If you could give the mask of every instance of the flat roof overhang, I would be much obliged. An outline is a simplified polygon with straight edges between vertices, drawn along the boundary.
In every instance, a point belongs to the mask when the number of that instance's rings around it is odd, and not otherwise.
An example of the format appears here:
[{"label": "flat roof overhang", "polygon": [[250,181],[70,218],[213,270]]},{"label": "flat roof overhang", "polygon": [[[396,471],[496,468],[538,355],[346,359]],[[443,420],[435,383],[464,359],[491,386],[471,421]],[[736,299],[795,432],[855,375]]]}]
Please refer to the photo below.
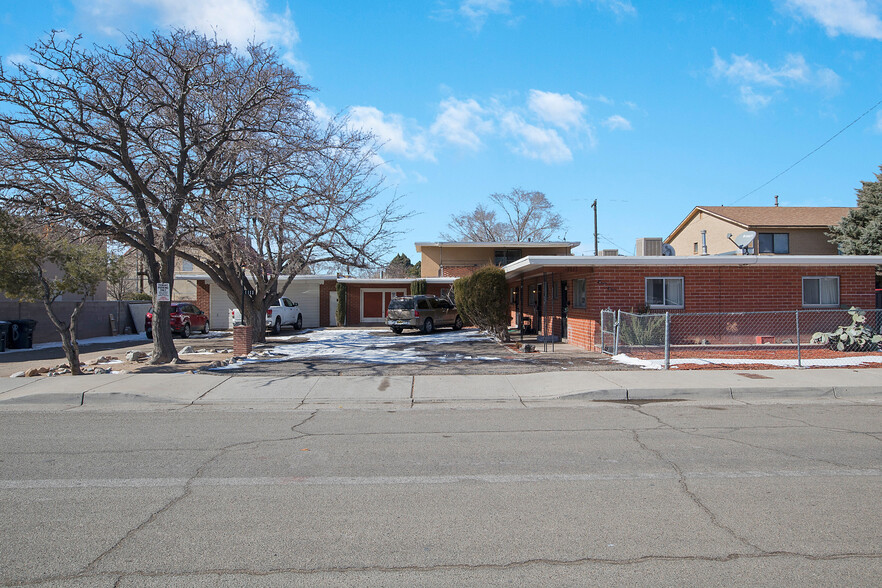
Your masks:
[{"label": "flat roof overhang", "polygon": [[551,271],[569,267],[576,268],[620,266],[670,267],[675,266],[721,266],[726,267],[756,265],[782,266],[787,265],[850,266],[861,265],[878,266],[882,265],[882,256],[828,255],[813,255],[809,256],[791,255],[731,255],[717,256],[607,256],[527,256],[503,267],[508,279],[536,271],[546,270]]},{"label": "flat roof overhang", "polygon": [[424,280],[429,284],[435,284],[448,285],[453,283],[456,278],[441,277],[425,278],[342,278],[336,278],[336,282],[347,284],[372,284],[405,285],[409,284],[417,280]]},{"label": "flat roof overhang", "polygon": [[423,247],[467,248],[482,247],[532,249],[536,249],[554,247],[567,247],[571,249],[579,246],[582,242],[574,241],[547,242],[466,242],[452,241],[454,242],[415,242],[416,252],[420,253]]}]

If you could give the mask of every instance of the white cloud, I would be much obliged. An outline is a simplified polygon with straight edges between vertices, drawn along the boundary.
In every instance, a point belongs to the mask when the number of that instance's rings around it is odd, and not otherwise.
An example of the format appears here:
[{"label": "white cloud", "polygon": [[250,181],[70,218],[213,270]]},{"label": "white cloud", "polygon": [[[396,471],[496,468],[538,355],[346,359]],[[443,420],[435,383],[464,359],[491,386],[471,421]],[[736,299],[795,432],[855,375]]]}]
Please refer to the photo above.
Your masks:
[{"label": "white cloud", "polygon": [[594,0],[595,4],[601,7],[608,9],[617,15],[621,16],[624,15],[633,15],[637,13],[636,9],[629,0]]},{"label": "white cloud", "polygon": [[529,109],[546,122],[566,130],[582,126],[585,106],[568,94],[560,94],[532,89],[529,94],[528,103]]},{"label": "white cloud", "polygon": [[483,145],[480,135],[492,131],[493,124],[481,117],[486,111],[473,99],[462,101],[450,97],[441,102],[441,112],[432,125],[430,131],[450,143],[471,150],[477,150]]},{"label": "white cloud", "polygon": [[335,117],[335,115],[327,106],[320,102],[312,100],[307,100],[307,105],[317,121],[322,124],[329,124]]},{"label": "white cloud", "polygon": [[16,54],[11,54],[6,57],[6,62],[10,65],[14,66],[19,65],[25,65],[30,66],[32,65],[31,56],[27,54],[15,53]]},{"label": "white cloud", "polygon": [[466,18],[475,30],[480,30],[488,17],[493,14],[509,14],[510,10],[510,0],[462,0],[459,10],[460,14]]},{"label": "white cloud", "polygon": [[366,106],[354,106],[349,111],[352,125],[372,132],[381,143],[383,150],[402,155],[409,159],[418,159],[435,160],[433,153],[427,144],[424,132],[413,124],[409,124],[400,114],[386,114],[374,107]]},{"label": "white cloud", "polygon": [[866,0],[786,0],[786,6],[801,16],[805,16],[814,20],[823,26],[829,36],[836,36],[840,34],[852,35],[863,38],[882,40],[882,19],[880,19],[878,6],[871,7]]},{"label": "white cloud", "polygon": [[602,124],[611,130],[623,130],[628,131],[632,130],[631,122],[627,119],[619,115],[613,115],[604,120]]},{"label": "white cloud", "polygon": [[[523,17],[512,15],[511,0],[459,0],[458,14],[467,21],[472,29],[479,31],[490,17],[498,15],[505,16],[510,24],[518,23]],[[591,4],[602,10],[607,10],[619,17],[636,15],[637,11],[630,0],[590,0]],[[572,2],[581,3],[581,0],[551,0],[551,5],[564,5]],[[449,18],[453,15],[453,11],[444,10],[440,11]],[[548,0],[538,0],[544,2]]]},{"label": "white cloud", "polygon": [[547,163],[558,163],[572,160],[572,152],[554,129],[543,128],[527,123],[517,114],[513,112],[508,112],[501,117],[502,128],[517,140],[514,151],[528,158],[541,160]]},{"label": "white cloud", "polygon": [[135,16],[131,12],[132,5],[147,9],[161,27],[192,29],[209,36],[217,35],[219,40],[225,40],[238,49],[244,49],[250,41],[263,42],[273,45],[286,60],[303,67],[294,56],[293,48],[299,42],[299,35],[289,9],[281,13],[272,13],[265,0],[134,0],[129,4],[115,0],[78,0],[76,4],[78,10],[87,15],[98,27],[107,32],[120,29],[128,31],[127,21]]},{"label": "white cloud", "polygon": [[787,55],[783,64],[776,68],[760,60],[754,60],[746,55],[732,55],[730,61],[722,59],[714,49],[714,57],[711,72],[715,78],[724,79],[738,88],[742,102],[752,110],[767,106],[772,100],[775,94],[787,87],[806,87],[819,89],[832,93],[839,91],[840,77],[831,69],[822,67],[812,68],[799,53]]}]

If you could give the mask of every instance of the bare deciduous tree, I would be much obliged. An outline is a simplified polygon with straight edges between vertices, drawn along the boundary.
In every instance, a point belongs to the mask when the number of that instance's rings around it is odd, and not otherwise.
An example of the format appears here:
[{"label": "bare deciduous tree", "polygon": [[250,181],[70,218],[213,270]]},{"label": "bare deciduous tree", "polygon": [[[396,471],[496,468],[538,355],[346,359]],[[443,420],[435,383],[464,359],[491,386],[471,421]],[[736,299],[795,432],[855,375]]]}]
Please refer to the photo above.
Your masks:
[{"label": "bare deciduous tree", "polygon": [[[310,89],[266,47],[251,45],[244,54],[195,32],[176,30],[166,36],[129,37],[123,47],[83,47],[80,39],[55,34],[31,47],[30,61],[9,69],[0,68],[0,198],[12,209],[44,216],[47,220],[64,219],[136,249],[143,254],[157,314],[167,316],[170,303],[155,300],[156,283],[173,283],[175,256],[180,245],[194,233],[193,214],[210,207],[236,209],[217,200],[231,193],[230,188],[246,181],[254,168],[248,159],[232,157],[239,145],[269,142],[304,118],[306,112],[304,92]],[[177,356],[168,321],[153,321],[154,363],[168,362]]]},{"label": "bare deciduous tree", "polygon": [[480,203],[474,211],[451,216],[451,221],[448,225],[450,232],[440,235],[445,239],[457,241],[490,242],[548,241],[554,233],[565,229],[564,219],[555,212],[553,206],[544,193],[536,191],[525,191],[517,187],[508,194],[494,193],[489,197],[494,207],[488,208]]},{"label": "bare deciduous tree", "polygon": [[310,119],[280,135],[284,138],[271,144],[243,145],[241,152],[229,154],[234,159],[246,158],[254,168],[246,182],[224,187],[224,196],[211,201],[190,220],[194,228],[179,254],[205,271],[236,305],[253,328],[252,336],[255,341],[265,341],[264,319],[267,309],[298,275],[316,265],[335,263],[352,267],[365,267],[377,263],[387,252],[395,235],[394,224],[406,216],[397,210],[396,200],[380,203],[383,179],[377,174],[372,136],[348,128],[345,120],[336,120],[322,126]]}]

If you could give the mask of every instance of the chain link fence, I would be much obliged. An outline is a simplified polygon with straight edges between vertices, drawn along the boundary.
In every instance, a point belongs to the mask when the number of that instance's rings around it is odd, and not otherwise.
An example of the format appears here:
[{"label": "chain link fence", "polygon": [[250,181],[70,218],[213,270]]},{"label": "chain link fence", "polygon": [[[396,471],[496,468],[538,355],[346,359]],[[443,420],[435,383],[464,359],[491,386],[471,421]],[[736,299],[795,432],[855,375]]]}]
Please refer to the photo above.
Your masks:
[{"label": "chain link fence", "polygon": [[732,366],[741,368],[802,367],[850,367],[858,365],[882,365],[882,310],[847,310],[833,309],[761,312],[721,313],[659,313],[639,314],[608,309],[601,313],[601,351],[631,363],[666,369],[677,367],[691,368]]}]

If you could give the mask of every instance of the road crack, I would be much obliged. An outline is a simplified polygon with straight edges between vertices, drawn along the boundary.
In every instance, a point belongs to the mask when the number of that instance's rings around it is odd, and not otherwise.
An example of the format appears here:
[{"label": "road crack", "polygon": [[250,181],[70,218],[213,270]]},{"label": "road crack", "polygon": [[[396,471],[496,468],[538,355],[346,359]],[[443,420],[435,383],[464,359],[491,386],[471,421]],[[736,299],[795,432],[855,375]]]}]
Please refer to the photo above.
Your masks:
[{"label": "road crack", "polygon": [[441,571],[495,571],[521,568],[538,565],[561,566],[601,565],[630,566],[656,562],[693,562],[724,563],[740,560],[772,560],[782,558],[797,558],[810,561],[867,560],[882,559],[882,552],[860,553],[849,552],[818,555],[786,551],[770,551],[772,552],[748,553],[736,552],[718,556],[654,554],[622,559],[591,557],[568,559],[536,558],[500,563],[453,563],[429,565],[382,566],[378,565],[348,566],[332,566],[315,568],[283,567],[261,570],[242,568],[214,568],[180,571],[136,571],[124,572],[118,570],[86,574],[64,575],[9,582],[4,586],[24,586],[37,585],[49,582],[66,582],[91,578],[102,578],[115,579],[115,587],[126,579],[147,578],[153,579],[170,578],[196,578],[202,576],[228,576],[267,577],[284,574],[313,575],[331,573],[364,573],[368,572],[395,573],[407,572],[422,573]]},{"label": "road crack", "polygon": [[165,513],[184,500],[192,494],[194,481],[200,478],[205,470],[218,460],[229,452],[240,448],[268,443],[297,440],[308,435],[295,430],[315,417],[318,411],[313,411],[310,415],[297,424],[291,427],[292,432],[298,433],[296,435],[270,439],[261,439],[234,443],[220,448],[215,454],[199,466],[194,474],[188,478],[181,493],[174,497],[139,524],[127,532],[113,545],[100,554],[86,566],[74,577],[81,577],[95,571],[98,565],[107,557],[118,549],[131,538],[150,525]]}]

